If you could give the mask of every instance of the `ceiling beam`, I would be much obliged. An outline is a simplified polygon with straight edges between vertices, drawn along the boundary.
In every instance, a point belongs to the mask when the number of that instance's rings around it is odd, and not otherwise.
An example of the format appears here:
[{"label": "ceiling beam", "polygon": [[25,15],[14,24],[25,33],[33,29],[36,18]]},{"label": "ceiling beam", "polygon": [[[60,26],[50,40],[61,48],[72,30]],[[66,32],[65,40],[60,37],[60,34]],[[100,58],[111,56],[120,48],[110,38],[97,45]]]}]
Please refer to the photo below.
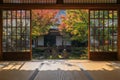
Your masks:
[{"label": "ceiling beam", "polygon": [[63,0],[57,0],[57,4],[63,4]]},{"label": "ceiling beam", "polygon": [[0,0],[0,4],[4,3],[3,2],[3,0]]},{"label": "ceiling beam", "polygon": [[38,4],[0,4],[0,9],[119,9],[120,5],[120,4],[84,4],[78,5],[80,4],[47,4],[47,7],[46,4],[40,4],[42,5]]},{"label": "ceiling beam", "polygon": [[117,3],[120,4],[120,0],[117,0]]}]

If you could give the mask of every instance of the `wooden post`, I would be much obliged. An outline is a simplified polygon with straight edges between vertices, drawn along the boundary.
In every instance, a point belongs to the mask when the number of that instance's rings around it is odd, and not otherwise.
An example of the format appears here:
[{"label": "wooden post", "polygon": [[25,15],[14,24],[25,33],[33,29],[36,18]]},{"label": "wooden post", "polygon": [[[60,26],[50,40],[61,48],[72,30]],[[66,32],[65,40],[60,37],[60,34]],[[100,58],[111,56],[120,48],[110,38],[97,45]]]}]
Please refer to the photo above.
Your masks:
[{"label": "wooden post", "polygon": [[118,60],[120,60],[120,40],[119,42],[120,38],[120,8],[118,11]]},{"label": "wooden post", "polygon": [[120,0],[117,0],[117,4],[120,4]]},{"label": "wooden post", "polygon": [[0,60],[2,60],[2,10],[0,10]]},{"label": "wooden post", "polygon": [[88,28],[88,59],[90,60],[91,59],[90,56],[91,58],[90,53],[90,9],[89,11],[89,16],[88,21],[89,19]]},{"label": "wooden post", "polygon": [[0,0],[0,4],[4,3],[3,2],[3,0]]},{"label": "wooden post", "polygon": [[57,4],[63,4],[63,0],[57,0]]},{"label": "wooden post", "polygon": [[32,58],[32,8],[30,11],[30,61]]}]

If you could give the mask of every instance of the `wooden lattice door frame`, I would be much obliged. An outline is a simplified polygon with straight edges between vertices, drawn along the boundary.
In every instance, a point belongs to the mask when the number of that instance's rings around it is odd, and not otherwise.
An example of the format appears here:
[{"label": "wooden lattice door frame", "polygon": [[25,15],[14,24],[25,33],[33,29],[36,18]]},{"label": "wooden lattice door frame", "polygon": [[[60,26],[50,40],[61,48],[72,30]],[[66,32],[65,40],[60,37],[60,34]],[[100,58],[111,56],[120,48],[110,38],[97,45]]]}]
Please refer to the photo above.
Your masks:
[{"label": "wooden lattice door frame", "polygon": [[[116,9],[90,9],[89,12],[89,38],[88,36],[89,40],[89,45],[88,43],[89,47],[88,46],[89,50],[89,54],[88,52],[89,58],[91,60],[117,60],[118,48],[118,31],[119,33],[118,29],[118,25],[119,27],[118,22],[119,18],[118,17],[118,10]],[[113,32],[114,27],[117,30],[115,30],[116,32],[116,36]],[[115,40],[117,44],[115,46],[114,42]],[[114,14],[116,14],[117,18],[116,18]],[[111,15],[112,15],[112,17],[108,16]],[[107,16],[104,15],[107,14]],[[104,41],[108,40],[107,41],[107,42]],[[102,16],[101,14],[102,11]],[[93,14],[95,15],[90,15]],[[98,15],[97,17],[95,16]],[[94,24],[91,23],[93,22]],[[112,37],[111,39],[109,38]],[[93,41],[93,46],[92,44]],[[94,48],[93,50],[91,49]]]},{"label": "wooden lattice door frame", "polygon": [[[38,9],[86,9],[93,10],[91,9],[101,10],[99,9],[105,10],[109,10],[116,9],[118,12],[119,14],[120,12],[119,8],[120,6],[119,4],[47,4],[49,5],[45,4],[40,4],[42,5],[38,4],[21,4],[23,5],[19,4],[0,4],[0,18],[1,16],[0,20],[0,24],[1,28],[2,28],[3,24],[2,26],[2,10],[7,10],[5,9],[12,10],[22,10],[29,9],[27,10]],[[87,47],[89,48],[88,53],[89,59],[92,59],[92,56],[90,50],[90,45]],[[32,57],[32,53],[31,52],[26,54],[29,55],[25,57],[29,58],[30,61],[32,59],[31,55]],[[1,55],[0,57],[3,57],[2,48],[2,44],[0,44],[0,55]],[[2,37],[2,29],[1,29],[0,30],[0,43],[2,43],[2,39],[1,41]],[[117,58],[118,56],[120,60],[120,49],[119,49],[120,47],[118,46],[118,51],[117,53],[118,55]],[[118,26],[120,27],[120,19],[120,15],[118,15]],[[118,39],[120,39],[120,35],[119,37],[120,33],[120,28],[119,28],[118,27],[119,32],[118,35]],[[119,46],[120,42],[118,40],[118,44]],[[22,60],[25,60],[25,58],[22,58]],[[91,35],[88,35],[88,39],[89,37]],[[17,56],[16,53],[15,55]]]}]

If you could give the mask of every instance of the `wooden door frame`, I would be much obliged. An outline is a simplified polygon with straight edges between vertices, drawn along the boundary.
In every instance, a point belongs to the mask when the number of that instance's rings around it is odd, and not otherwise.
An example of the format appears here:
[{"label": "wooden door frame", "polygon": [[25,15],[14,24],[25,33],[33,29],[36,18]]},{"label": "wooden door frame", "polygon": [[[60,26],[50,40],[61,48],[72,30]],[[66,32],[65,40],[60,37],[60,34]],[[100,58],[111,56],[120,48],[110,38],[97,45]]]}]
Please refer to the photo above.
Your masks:
[{"label": "wooden door frame", "polygon": [[[120,31],[119,33],[120,30],[116,29],[118,30],[117,33],[118,31],[117,39],[118,37],[117,42],[117,51],[107,51],[109,52],[101,51],[103,52],[99,51],[101,52],[97,51],[90,51],[90,12],[91,10],[94,11],[100,10],[104,10],[111,11],[109,10],[118,11],[118,13],[119,15],[119,10],[118,9],[89,9],[89,29],[88,33],[89,31],[88,38],[89,42],[88,40],[88,47],[89,45],[88,50],[88,54],[89,60],[118,60],[117,56],[118,58],[119,48],[118,44],[120,44],[118,40],[119,40],[120,36],[119,38]],[[119,24],[120,22],[119,18],[120,20],[120,18],[118,14],[118,19],[117,18],[118,22]],[[120,23],[119,25],[118,23],[118,29],[119,27]],[[95,37],[95,32],[94,35]],[[109,19],[110,19],[110,18],[109,17]],[[113,36],[113,35],[112,34],[112,36]],[[95,45],[94,44],[94,46],[95,46]]]},{"label": "wooden door frame", "polygon": [[[118,10],[119,13],[120,13],[120,10],[119,7],[120,7],[120,4],[46,4],[46,5],[45,4],[41,4],[41,5],[40,4],[0,4],[0,26],[1,26],[1,28],[2,28],[2,10],[4,10],[4,9],[10,9],[10,10],[13,10],[14,9],[14,10],[29,9],[29,10],[32,10],[32,9],[87,9],[90,10],[90,9],[102,9],[102,10],[105,9],[106,10],[106,9],[115,9]],[[0,29],[0,54],[1,56],[0,57],[2,59],[3,56],[2,55],[4,54],[2,53],[2,29]],[[90,60],[90,45],[88,45],[88,56]],[[31,47],[31,52],[30,52],[31,54],[30,54],[31,56],[30,59],[32,59],[32,47]],[[119,15],[119,24],[118,24],[118,27],[120,27],[120,15]],[[89,39],[90,36],[90,34],[88,34],[88,39]],[[118,54],[120,54],[120,50],[118,50]],[[88,44],[91,44],[89,43],[90,42],[90,40],[88,40]],[[120,36],[118,36],[118,39],[120,39]],[[118,45],[120,44],[120,42],[118,42]],[[119,28],[119,31],[120,31],[120,28]],[[120,32],[118,33],[120,35]],[[32,42],[30,44],[32,45]],[[118,46],[120,48],[119,46]],[[47,5],[47,6],[46,5]],[[31,34],[31,33],[30,33]],[[30,35],[31,36],[31,35]],[[31,37],[32,38],[32,37]],[[32,41],[32,40],[31,40]]]},{"label": "wooden door frame", "polygon": [[95,4],[31,4],[33,3],[29,4],[26,4],[22,3],[24,4],[12,3],[13,4],[7,3],[9,4],[0,4],[0,9],[119,9],[120,5],[120,4],[97,4],[99,3]]},{"label": "wooden door frame", "polygon": [[[119,61],[120,59],[120,40],[119,42],[120,38],[120,9],[118,9],[118,45],[117,43],[118,47],[118,54],[117,57]],[[120,2],[120,1],[119,0],[119,2]]]}]

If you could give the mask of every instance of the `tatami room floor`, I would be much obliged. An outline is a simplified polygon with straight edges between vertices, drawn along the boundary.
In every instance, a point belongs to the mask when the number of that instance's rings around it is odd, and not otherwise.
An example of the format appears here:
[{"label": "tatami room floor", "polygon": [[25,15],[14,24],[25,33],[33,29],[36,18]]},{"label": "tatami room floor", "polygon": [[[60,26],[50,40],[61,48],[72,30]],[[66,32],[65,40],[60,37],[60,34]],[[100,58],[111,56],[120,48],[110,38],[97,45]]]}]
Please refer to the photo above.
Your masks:
[{"label": "tatami room floor", "polygon": [[41,60],[39,61],[31,61],[27,62],[23,61],[19,62],[15,61],[16,62],[0,62],[0,80],[120,80],[120,61],[98,61],[80,60]]}]

